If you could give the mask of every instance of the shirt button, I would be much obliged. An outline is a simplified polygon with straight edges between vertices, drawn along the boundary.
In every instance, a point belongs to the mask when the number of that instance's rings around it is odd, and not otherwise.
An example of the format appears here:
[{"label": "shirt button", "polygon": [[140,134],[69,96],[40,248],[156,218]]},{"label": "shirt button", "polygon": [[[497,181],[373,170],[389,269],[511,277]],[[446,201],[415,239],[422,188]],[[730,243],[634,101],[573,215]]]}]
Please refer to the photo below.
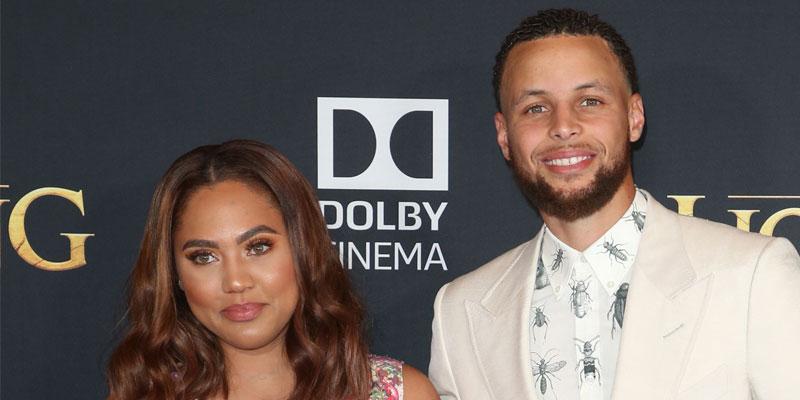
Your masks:
[{"label": "shirt button", "polygon": [[614,282],[610,281],[607,283],[607,287],[610,289],[613,289],[614,285]]}]

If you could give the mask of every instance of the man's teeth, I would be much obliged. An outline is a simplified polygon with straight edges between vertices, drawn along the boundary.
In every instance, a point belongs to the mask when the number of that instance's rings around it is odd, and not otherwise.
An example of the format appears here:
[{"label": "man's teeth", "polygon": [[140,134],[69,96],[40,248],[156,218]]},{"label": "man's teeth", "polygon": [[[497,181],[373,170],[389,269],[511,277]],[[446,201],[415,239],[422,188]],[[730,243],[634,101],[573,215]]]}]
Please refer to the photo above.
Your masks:
[{"label": "man's teeth", "polygon": [[580,156],[576,157],[562,158],[557,159],[547,160],[544,162],[546,165],[565,166],[570,166],[591,158],[590,156]]}]

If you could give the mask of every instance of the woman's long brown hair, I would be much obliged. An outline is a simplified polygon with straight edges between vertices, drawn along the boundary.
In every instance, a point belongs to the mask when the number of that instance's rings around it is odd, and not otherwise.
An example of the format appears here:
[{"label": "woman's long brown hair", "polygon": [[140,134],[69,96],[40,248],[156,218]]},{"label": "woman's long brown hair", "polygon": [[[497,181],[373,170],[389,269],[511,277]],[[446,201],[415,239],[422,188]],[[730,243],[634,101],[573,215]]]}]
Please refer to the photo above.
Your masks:
[{"label": "woman's long brown hair", "polygon": [[286,350],[296,378],[290,400],[331,399],[367,399],[370,382],[367,351],[363,331],[363,307],[355,294],[333,248],[313,189],[299,171],[283,156],[271,147],[255,141],[236,140],[221,144],[199,147],[176,160],[161,179],[154,194],[146,222],[140,252],[129,281],[127,319],[127,330],[110,359],[107,371],[110,400],[167,399],[205,399],[216,396],[228,397],[228,387],[224,357],[216,337],[193,316],[179,287],[172,250],[172,235],[186,200],[198,188],[226,180],[237,180],[267,191],[282,212],[294,256],[300,297],[286,334]]}]

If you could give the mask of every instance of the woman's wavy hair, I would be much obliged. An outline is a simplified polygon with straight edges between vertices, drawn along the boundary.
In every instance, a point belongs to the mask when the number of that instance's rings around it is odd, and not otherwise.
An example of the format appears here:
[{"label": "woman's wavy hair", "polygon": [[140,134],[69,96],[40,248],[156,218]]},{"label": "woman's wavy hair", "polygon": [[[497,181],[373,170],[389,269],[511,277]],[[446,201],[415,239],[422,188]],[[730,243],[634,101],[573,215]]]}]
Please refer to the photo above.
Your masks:
[{"label": "woman's wavy hair", "polygon": [[331,243],[314,190],[298,170],[282,155],[269,145],[249,140],[235,140],[220,144],[199,147],[178,158],[163,176],[154,193],[145,226],[140,252],[129,281],[127,319],[127,330],[111,356],[107,370],[110,400],[151,399],[203,399],[218,395],[227,397],[229,390],[223,353],[216,337],[194,317],[178,284],[172,246],[173,233],[187,198],[199,188],[223,181],[234,180],[265,190],[282,212],[293,254],[300,297],[286,334],[286,350],[297,382],[289,399],[293,400],[366,398],[369,390],[368,354],[363,331],[363,306],[354,292]]}]

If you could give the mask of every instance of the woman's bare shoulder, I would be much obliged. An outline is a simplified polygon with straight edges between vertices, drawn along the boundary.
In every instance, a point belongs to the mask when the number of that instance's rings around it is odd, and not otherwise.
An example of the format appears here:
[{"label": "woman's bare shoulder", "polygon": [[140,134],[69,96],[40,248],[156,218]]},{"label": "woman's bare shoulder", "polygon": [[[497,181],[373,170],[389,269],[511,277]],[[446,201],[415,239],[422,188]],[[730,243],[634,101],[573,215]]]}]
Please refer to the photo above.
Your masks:
[{"label": "woman's bare shoulder", "polygon": [[429,379],[420,371],[408,364],[403,364],[403,384],[404,400],[438,400],[440,399],[435,389]]}]

